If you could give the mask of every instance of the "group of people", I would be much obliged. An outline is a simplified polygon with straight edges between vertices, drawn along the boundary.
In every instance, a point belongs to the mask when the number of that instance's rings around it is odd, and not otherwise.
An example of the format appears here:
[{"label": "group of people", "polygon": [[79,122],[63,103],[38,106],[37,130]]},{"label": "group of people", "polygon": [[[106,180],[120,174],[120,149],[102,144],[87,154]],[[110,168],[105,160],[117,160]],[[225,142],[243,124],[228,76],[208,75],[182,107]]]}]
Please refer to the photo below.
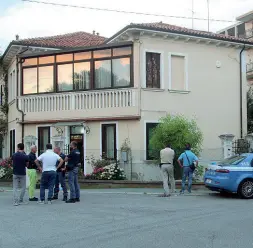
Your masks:
[{"label": "group of people", "polygon": [[[160,159],[161,161],[160,166],[163,179],[163,186],[165,193],[160,196],[164,197],[168,197],[171,195],[168,183],[170,183],[171,187],[171,192],[173,193],[177,192],[175,190],[174,167],[174,165],[175,151],[172,149],[170,144],[168,144],[165,148],[160,151]],[[180,194],[184,194],[185,190],[185,185],[187,177],[188,179],[188,193],[191,193],[192,182],[193,174],[195,169],[198,165],[198,158],[191,150],[191,145],[187,142],[185,149],[185,150],[179,157],[177,161],[180,167],[183,168],[182,184],[182,188],[180,192]]]},{"label": "group of people", "polygon": [[[67,203],[74,203],[80,201],[80,188],[78,182],[78,169],[80,166],[80,153],[77,147],[77,143],[72,141],[70,146],[71,152],[67,155],[63,154],[59,147],[52,148],[52,144],[46,144],[46,151],[36,158],[37,148],[35,145],[31,147],[31,151],[28,156],[24,151],[24,144],[20,142],[17,146],[17,152],[12,155],[13,171],[13,188],[14,206],[17,206],[21,204],[25,204],[24,198],[26,189],[26,167],[29,179],[29,201],[36,201],[40,204],[45,204],[45,190],[48,189],[47,203],[52,205],[52,200],[57,200],[59,192],[59,184],[61,185],[63,192],[63,200]],[[40,200],[35,196],[35,192],[37,180],[37,173],[38,171],[42,173],[40,183]],[[65,180],[66,171],[68,174],[68,181],[70,192],[70,197],[68,200],[68,192]],[[18,195],[18,189],[20,185],[21,191]]]}]

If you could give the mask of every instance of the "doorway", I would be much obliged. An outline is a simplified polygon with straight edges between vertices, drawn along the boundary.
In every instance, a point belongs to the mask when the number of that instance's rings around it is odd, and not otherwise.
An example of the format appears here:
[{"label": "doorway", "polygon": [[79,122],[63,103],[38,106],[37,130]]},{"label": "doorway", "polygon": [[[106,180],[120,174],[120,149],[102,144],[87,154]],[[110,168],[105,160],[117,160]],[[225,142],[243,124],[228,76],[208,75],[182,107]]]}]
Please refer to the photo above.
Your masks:
[{"label": "doorway", "polygon": [[84,127],[82,126],[71,126],[70,129],[70,144],[73,140],[74,141],[77,143],[77,148],[80,152],[81,164],[83,165],[84,158],[83,155],[83,149],[84,151],[83,143]]}]

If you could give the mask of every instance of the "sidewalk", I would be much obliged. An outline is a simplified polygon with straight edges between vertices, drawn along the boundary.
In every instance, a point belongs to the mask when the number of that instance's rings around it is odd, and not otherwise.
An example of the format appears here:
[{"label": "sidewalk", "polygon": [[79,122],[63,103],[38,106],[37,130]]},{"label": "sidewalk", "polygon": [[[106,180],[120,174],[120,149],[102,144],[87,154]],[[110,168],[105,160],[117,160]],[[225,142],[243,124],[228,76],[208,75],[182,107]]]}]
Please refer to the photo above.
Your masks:
[{"label": "sidewalk", "polygon": [[[158,195],[164,193],[163,189],[161,188],[115,188],[113,189],[83,189],[81,190],[82,194],[118,194],[137,195],[144,195],[142,194],[151,195]],[[203,189],[195,189],[194,191],[193,189],[191,194],[185,193],[185,195],[193,196],[200,195],[205,195],[210,193],[211,191]],[[12,188],[10,187],[1,187],[0,190],[0,192],[12,192]],[[175,194],[179,194],[180,189],[177,189],[177,193]],[[36,193],[39,193],[39,190],[36,190]]]}]

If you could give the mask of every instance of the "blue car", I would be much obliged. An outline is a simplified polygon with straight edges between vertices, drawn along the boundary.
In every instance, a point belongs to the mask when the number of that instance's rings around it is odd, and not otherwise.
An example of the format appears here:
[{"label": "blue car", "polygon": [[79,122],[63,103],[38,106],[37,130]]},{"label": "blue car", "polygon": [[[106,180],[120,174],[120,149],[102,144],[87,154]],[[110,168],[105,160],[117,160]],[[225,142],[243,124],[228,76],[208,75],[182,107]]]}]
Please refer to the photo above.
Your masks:
[{"label": "blue car", "polygon": [[223,193],[228,192],[233,193],[237,193],[240,197],[245,199],[249,199],[253,198],[253,153],[245,153],[247,154],[236,155],[228,158],[216,164],[209,165],[205,172],[204,179],[205,186],[210,190],[219,192]]}]

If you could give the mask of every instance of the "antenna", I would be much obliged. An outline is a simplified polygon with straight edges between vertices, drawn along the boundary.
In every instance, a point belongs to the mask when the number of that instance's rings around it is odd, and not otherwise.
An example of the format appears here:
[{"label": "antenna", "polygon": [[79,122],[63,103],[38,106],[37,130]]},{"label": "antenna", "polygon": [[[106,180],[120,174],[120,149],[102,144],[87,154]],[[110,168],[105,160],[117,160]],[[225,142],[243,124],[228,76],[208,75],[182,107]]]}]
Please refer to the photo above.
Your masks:
[{"label": "antenna", "polygon": [[208,33],[210,29],[210,11],[209,4],[209,0],[207,0],[207,6],[208,16],[207,20],[208,18]]}]

